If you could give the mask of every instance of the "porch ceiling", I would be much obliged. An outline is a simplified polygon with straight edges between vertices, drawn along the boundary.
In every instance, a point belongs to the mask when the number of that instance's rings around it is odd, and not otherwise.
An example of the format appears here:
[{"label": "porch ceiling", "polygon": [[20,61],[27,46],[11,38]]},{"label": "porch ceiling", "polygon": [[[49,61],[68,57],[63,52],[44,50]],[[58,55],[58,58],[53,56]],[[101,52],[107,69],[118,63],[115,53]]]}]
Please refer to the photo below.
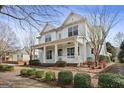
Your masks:
[{"label": "porch ceiling", "polygon": [[40,44],[39,44],[32,46],[32,47],[36,49],[40,49],[44,47],[45,46],[51,46],[57,44],[62,44],[70,42],[74,42],[78,39],[77,38],[76,36],[73,36],[71,37],[59,40],[56,40],[51,42],[47,42]]}]

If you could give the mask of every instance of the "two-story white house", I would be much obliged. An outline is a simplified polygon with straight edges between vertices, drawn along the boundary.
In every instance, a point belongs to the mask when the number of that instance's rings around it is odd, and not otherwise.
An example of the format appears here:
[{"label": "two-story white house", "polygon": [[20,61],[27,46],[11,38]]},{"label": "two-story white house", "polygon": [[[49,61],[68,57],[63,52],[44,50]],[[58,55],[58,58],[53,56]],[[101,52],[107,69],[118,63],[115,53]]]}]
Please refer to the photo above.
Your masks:
[{"label": "two-story white house", "polygon": [[[86,19],[81,16],[81,15],[73,13],[70,13],[68,17],[65,20],[61,26],[56,28],[51,24],[47,23],[41,32],[39,38],[38,36],[38,41],[39,41],[37,45],[36,45],[32,47],[39,50],[39,59],[41,63],[54,63],[60,59],[58,58],[60,58],[68,63],[81,63],[86,61],[87,59],[87,57],[93,57],[94,59],[94,56],[92,52],[92,48],[90,47],[88,43],[90,43],[82,36],[88,37],[87,32],[89,30],[87,25],[86,23]],[[101,53],[102,55],[106,55],[106,45],[104,44],[102,48]]]}]

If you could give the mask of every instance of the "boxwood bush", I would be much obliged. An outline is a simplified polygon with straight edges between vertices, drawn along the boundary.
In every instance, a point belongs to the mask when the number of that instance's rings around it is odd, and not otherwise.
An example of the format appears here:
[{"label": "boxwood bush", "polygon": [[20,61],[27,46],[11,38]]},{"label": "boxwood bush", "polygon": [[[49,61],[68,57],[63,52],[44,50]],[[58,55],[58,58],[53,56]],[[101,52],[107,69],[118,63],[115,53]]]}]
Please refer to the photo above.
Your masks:
[{"label": "boxwood bush", "polygon": [[55,74],[55,72],[53,72],[49,71],[45,73],[45,80],[48,81],[52,81],[56,79]]},{"label": "boxwood bush", "polygon": [[27,76],[34,76],[36,73],[36,69],[28,69],[27,72]]},{"label": "boxwood bush", "polygon": [[93,58],[91,57],[87,57],[87,62],[93,62]]},{"label": "boxwood bush", "polygon": [[13,71],[14,70],[14,66],[7,65],[5,68],[6,71]]},{"label": "boxwood bush", "polygon": [[27,73],[28,69],[23,69],[20,71],[20,75],[25,76],[27,76]]},{"label": "boxwood bush", "polygon": [[33,60],[31,60],[29,61],[29,65],[34,65],[35,66],[40,65],[40,61],[37,59]]},{"label": "boxwood bush", "polygon": [[124,76],[120,74],[108,73],[104,73],[100,74],[98,81],[98,83],[99,87],[106,88],[124,88]]},{"label": "boxwood bush", "polygon": [[3,71],[1,72],[6,71],[13,71],[14,70],[14,66],[6,65],[0,65],[0,71]]},{"label": "boxwood bush", "polygon": [[36,71],[36,75],[35,73],[36,78],[43,78],[44,76],[44,71]]},{"label": "boxwood bush", "polygon": [[59,60],[61,61],[56,61],[55,65],[58,67],[63,67],[67,66],[67,62],[65,61]]},{"label": "boxwood bush", "polygon": [[109,57],[104,55],[100,55],[99,58],[99,62],[100,62],[104,60],[105,60],[109,62],[110,62]]},{"label": "boxwood bush", "polygon": [[91,76],[89,74],[83,73],[77,73],[76,75],[75,73],[74,80],[74,87],[79,88],[87,88],[91,87]]},{"label": "boxwood bush", "polygon": [[72,83],[73,79],[73,73],[70,71],[62,71],[58,73],[58,81],[60,85],[61,86],[68,85]]}]

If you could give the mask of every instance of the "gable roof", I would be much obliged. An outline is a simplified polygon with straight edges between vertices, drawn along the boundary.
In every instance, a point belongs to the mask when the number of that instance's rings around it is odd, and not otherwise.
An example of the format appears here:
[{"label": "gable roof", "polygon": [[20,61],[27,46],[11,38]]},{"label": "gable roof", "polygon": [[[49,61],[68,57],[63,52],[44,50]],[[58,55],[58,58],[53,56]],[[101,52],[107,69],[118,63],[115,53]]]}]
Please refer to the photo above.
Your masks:
[{"label": "gable roof", "polygon": [[46,24],[42,30],[40,34],[43,32],[45,32],[49,31],[56,28],[55,27],[55,26],[51,24],[49,22],[47,23]]},{"label": "gable roof", "polygon": [[[52,24],[48,23],[44,27],[43,30],[41,31],[40,35],[45,32],[55,31],[61,28],[61,27],[64,27],[66,24],[69,24],[72,23],[72,21],[80,21],[80,20],[84,20],[85,22],[86,18],[83,17],[83,16],[81,16],[80,14],[77,14],[77,13],[71,12],[65,20],[60,27],[58,27],[57,28],[54,26]],[[70,23],[69,23],[69,20],[71,20]],[[73,17],[76,17],[76,18],[73,18]],[[72,20],[71,19],[72,19]],[[40,36],[39,36],[40,37]]]},{"label": "gable roof", "polygon": [[69,20],[72,19],[73,21],[73,17],[76,17],[78,21],[79,20],[85,20],[85,18],[78,14],[73,12],[72,11],[64,21],[62,25],[62,26],[66,25],[66,22],[67,24]]}]

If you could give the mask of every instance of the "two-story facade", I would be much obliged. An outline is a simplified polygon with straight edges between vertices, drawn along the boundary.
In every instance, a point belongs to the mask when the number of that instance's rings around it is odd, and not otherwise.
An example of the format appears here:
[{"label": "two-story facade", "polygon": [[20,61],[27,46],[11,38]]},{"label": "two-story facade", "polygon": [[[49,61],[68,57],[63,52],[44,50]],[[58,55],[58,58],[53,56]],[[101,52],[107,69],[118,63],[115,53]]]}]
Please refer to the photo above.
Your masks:
[{"label": "two-story facade", "polygon": [[[92,51],[92,49],[89,45],[88,43],[89,43],[83,36],[88,37],[87,33],[89,29],[86,23],[86,19],[81,16],[81,15],[73,13],[69,13],[71,14],[68,16],[60,27],[56,28],[51,24],[47,23],[41,32],[39,37],[38,38],[38,44],[32,47],[39,50],[39,59],[41,63],[54,63],[60,59],[60,58],[68,63],[81,63],[86,61],[87,59],[87,57],[92,57],[94,58]],[[101,51],[101,54],[106,55],[106,48],[105,44],[104,44]]]}]

